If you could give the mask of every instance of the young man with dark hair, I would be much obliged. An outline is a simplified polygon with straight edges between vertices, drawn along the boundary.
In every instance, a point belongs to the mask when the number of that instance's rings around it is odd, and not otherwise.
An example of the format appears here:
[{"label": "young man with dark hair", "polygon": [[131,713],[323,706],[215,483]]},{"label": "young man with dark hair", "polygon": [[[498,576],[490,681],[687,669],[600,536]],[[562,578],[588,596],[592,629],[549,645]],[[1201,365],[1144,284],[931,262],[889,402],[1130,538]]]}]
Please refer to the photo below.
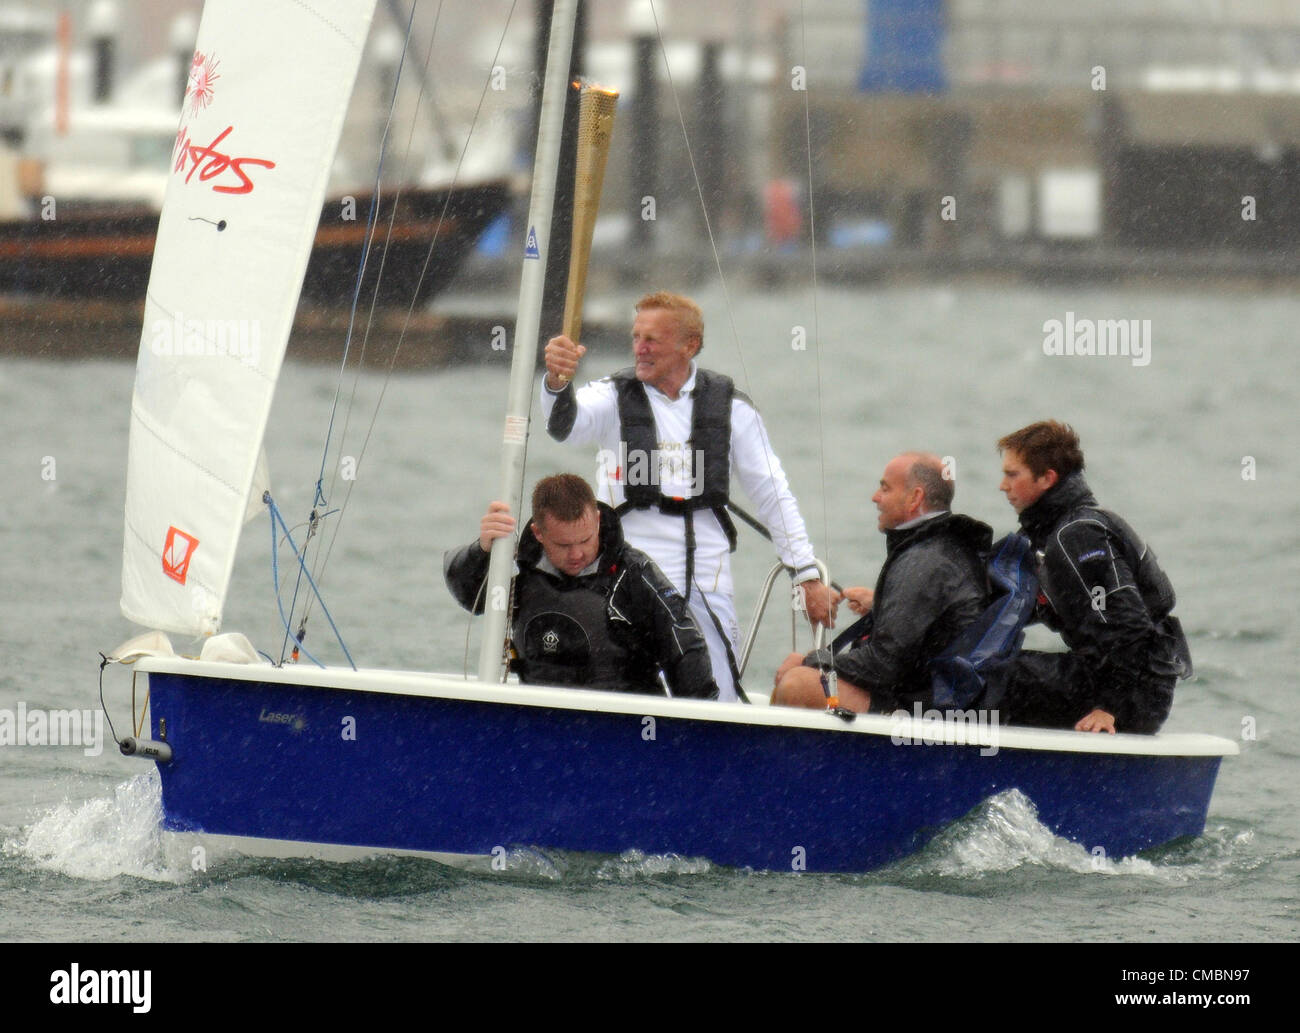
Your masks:
[{"label": "young man with dark hair", "polygon": [[[524,682],[662,695],[661,670],[673,696],[717,699],[705,643],[681,596],[646,555],[624,543],[619,519],[610,508],[597,502],[587,481],[573,474],[561,474],[539,480],[533,492],[533,517],[518,547],[511,636],[517,656],[510,666]],[[516,523],[505,503],[494,500],[481,520],[479,540],[446,555],[443,569],[447,585],[462,607],[481,614],[492,541],[514,532]]]},{"label": "young man with dark hair", "polygon": [[1020,526],[1036,551],[1040,589],[1039,619],[1061,634],[1069,653],[1024,652],[990,673],[985,706],[997,706],[1010,723],[1072,727],[1079,731],[1155,733],[1169,714],[1176,680],[1191,676],[1190,654],[1179,621],[1171,615],[1175,604],[1174,589],[1150,550],[1123,519],[1099,506],[1083,478],[1084,459],[1077,434],[1066,424],[1043,420],[1003,437],[997,444],[1003,459],[1001,490],[1019,515]]}]

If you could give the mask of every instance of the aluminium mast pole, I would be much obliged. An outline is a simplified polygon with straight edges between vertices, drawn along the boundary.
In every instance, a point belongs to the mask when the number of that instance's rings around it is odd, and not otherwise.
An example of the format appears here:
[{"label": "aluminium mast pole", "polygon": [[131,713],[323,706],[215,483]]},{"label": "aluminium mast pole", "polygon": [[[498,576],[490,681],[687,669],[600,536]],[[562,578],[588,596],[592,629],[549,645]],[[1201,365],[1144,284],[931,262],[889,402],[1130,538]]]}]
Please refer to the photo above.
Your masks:
[{"label": "aluminium mast pole", "polygon": [[[500,499],[506,501],[515,520],[521,520],[524,468],[551,223],[567,93],[570,60],[578,0],[554,0],[528,219],[503,440]],[[508,534],[493,542],[484,605],[485,624],[479,659],[479,681],[501,682],[510,582],[515,552],[513,539]]]}]

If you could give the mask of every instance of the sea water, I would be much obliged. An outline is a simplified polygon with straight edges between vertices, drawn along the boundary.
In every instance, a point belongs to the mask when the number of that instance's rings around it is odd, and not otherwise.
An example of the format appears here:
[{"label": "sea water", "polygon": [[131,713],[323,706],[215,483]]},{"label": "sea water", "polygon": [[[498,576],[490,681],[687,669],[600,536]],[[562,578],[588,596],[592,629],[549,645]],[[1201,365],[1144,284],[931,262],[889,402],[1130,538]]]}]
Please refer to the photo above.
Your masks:
[{"label": "sea water", "polygon": [[[185,838],[161,832],[158,780],[152,764],[71,746],[0,747],[0,940],[98,941],[125,927],[139,940],[739,940],[1276,941],[1296,938],[1300,820],[1297,754],[1292,728],[1297,652],[1300,498],[1295,471],[1298,301],[1277,293],[1036,289],[968,286],[734,292],[730,314],[720,289],[700,290],[707,321],[703,363],[731,374],[761,409],[819,551],[841,583],[872,585],[884,553],[870,498],[886,460],[903,449],[929,449],[955,461],[958,509],[1010,531],[1015,517],[998,492],[997,437],[1039,418],[1063,418],[1081,433],[1093,490],[1149,540],[1174,583],[1198,674],[1179,688],[1167,731],[1212,733],[1240,742],[1241,756],[1224,759],[1204,836],[1127,859],[1102,861],[1038,824],[1030,799],[1007,792],[943,831],[920,853],[868,875],[734,871],[691,857],[515,851],[502,872],[454,870],[426,860],[386,857],[345,863],[212,855],[199,867]],[[378,371],[347,382],[326,476],[350,467],[331,487],[330,506],[347,505],[322,585],[331,611],[360,665],[450,671],[476,666],[478,633],[441,584],[442,551],[470,541],[497,484],[507,359],[486,340],[481,365],[385,378]],[[127,421],[133,373],[129,363],[0,360],[4,442],[0,526],[5,586],[0,611],[0,708],[84,709],[98,706],[98,656],[138,631],[118,615]],[[307,516],[338,376],[329,366],[287,363],[267,439],[273,491],[291,524]],[[271,590],[269,523],[260,517],[244,531],[225,622],[277,656],[284,640]],[[1059,353],[1050,347],[1050,320],[1149,320],[1144,365],[1122,354]],[[563,469],[595,476],[596,454],[557,446],[538,431],[530,441],[528,480]],[[766,543],[745,529],[735,563],[742,620],[773,557]],[[746,679],[766,686],[791,640],[781,595]],[[121,726],[130,710],[130,674],[115,666],[104,674],[110,713]],[[625,347],[589,353],[582,372],[597,376],[627,363]],[[332,663],[341,657],[317,608],[307,641]]]}]

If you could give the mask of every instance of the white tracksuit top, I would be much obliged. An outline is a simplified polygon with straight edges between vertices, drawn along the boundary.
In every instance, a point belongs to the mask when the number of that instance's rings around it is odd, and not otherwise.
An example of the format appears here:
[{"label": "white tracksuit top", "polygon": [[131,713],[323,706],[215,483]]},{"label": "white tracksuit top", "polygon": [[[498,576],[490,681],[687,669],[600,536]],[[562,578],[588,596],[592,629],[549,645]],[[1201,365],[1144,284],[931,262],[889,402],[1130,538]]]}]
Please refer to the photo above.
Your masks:
[{"label": "white tracksuit top", "polygon": [[[661,493],[671,497],[698,494],[702,488],[703,466],[685,457],[691,429],[696,366],[692,361],[689,376],[675,401],[656,388],[644,385],[656,426],[658,455],[649,463],[629,462],[620,452],[621,435],[615,384],[607,377],[576,389],[577,414],[566,444],[598,446],[596,496],[616,509],[625,501],[624,485],[628,477],[658,476]],[[817,577],[812,545],[778,457],[771,448],[761,417],[749,401],[737,395],[731,405],[730,470],[755,508],[757,518],[767,527],[780,560],[794,570],[796,583]],[[685,592],[684,517],[651,509],[628,510],[621,518],[626,541],[649,555],[679,590]],[[694,517],[696,541],[694,577],[700,591],[732,597],[728,539],[711,510],[696,510]],[[542,414],[548,422],[558,394],[547,389],[543,376],[541,391]]]}]

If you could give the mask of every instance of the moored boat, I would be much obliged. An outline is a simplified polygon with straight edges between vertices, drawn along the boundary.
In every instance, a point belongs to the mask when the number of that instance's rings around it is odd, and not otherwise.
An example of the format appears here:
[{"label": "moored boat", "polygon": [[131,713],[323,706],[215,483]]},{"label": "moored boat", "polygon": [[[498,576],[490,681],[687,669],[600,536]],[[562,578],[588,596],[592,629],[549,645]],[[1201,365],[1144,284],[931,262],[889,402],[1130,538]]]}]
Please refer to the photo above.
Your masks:
[{"label": "moored boat", "polygon": [[[0,220],[0,293],[36,294],[44,299],[106,299],[143,302],[155,248],[159,214],[146,206],[115,206],[63,203],[57,219]],[[382,196],[375,217],[386,230],[388,263],[377,295],[370,289],[362,296],[383,305],[426,304],[452,281],[486,227],[507,209],[512,197],[504,179],[450,188],[409,188]],[[303,286],[303,298],[319,304],[342,305],[338,287],[354,275],[367,238],[367,221],[374,194],[362,192],[324,202]],[[433,249],[436,256],[420,276],[426,257]],[[377,268],[362,290],[374,287]]]}]

